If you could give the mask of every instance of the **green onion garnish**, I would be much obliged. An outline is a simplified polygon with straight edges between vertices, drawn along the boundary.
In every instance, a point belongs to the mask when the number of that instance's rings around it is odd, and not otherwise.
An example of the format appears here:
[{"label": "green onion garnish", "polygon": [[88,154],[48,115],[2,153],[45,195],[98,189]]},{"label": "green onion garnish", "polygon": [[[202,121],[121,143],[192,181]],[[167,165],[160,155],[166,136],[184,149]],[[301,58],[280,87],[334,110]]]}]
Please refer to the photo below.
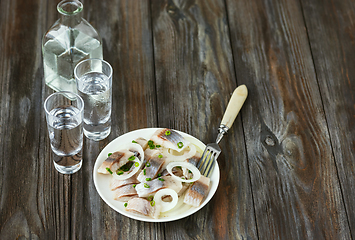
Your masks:
[{"label": "green onion garnish", "polygon": [[129,161],[133,161],[135,158],[135,156],[133,155],[128,158]]},{"label": "green onion garnish", "polygon": [[151,140],[149,140],[148,143],[148,145],[150,149],[154,149],[155,147],[154,142]]},{"label": "green onion garnish", "polygon": [[108,157],[112,155],[112,153],[108,153]]},{"label": "green onion garnish", "polygon": [[151,165],[149,162],[145,165],[148,167],[152,166]]},{"label": "green onion garnish", "polygon": [[156,145],[157,148],[160,148],[162,146],[160,145]]},{"label": "green onion garnish", "polygon": [[159,173],[158,176],[159,177],[163,175]]},{"label": "green onion garnish", "polygon": [[146,183],[144,183],[144,187],[146,188],[150,188],[150,186]]},{"label": "green onion garnish", "polygon": [[124,207],[127,207],[128,203],[124,203]]},{"label": "green onion garnish", "polygon": [[163,155],[159,154],[158,157],[159,158],[163,158]]},{"label": "green onion garnish", "polygon": [[151,181],[151,178],[146,178],[146,181]]},{"label": "green onion garnish", "polygon": [[134,163],[135,162],[130,161],[128,162],[120,168],[118,169],[124,171],[125,172],[129,171]]},{"label": "green onion garnish", "polygon": [[136,184],[134,184],[133,187],[134,189],[136,186]]},{"label": "green onion garnish", "polygon": [[159,177],[158,180],[162,181],[166,181],[164,179]]},{"label": "green onion garnish", "polygon": [[146,169],[143,169],[143,174],[146,175]]},{"label": "green onion garnish", "polygon": [[153,199],[150,203],[151,206],[153,207],[155,205],[155,201]]},{"label": "green onion garnish", "polygon": [[132,140],[132,143],[138,143],[134,140]]},{"label": "green onion garnish", "polygon": [[139,167],[139,162],[135,162],[135,167]]},{"label": "green onion garnish", "polygon": [[171,134],[171,133],[168,129],[165,133],[166,136],[167,134],[167,136]]},{"label": "green onion garnish", "polygon": [[182,148],[183,147],[183,143],[182,142],[178,142],[180,143],[177,143],[178,148]]},{"label": "green onion garnish", "polygon": [[117,173],[116,171],[117,175],[121,175],[125,172],[121,171],[117,171]]},{"label": "green onion garnish", "polygon": [[114,174],[113,173],[110,168],[107,167],[106,169],[110,174]]}]

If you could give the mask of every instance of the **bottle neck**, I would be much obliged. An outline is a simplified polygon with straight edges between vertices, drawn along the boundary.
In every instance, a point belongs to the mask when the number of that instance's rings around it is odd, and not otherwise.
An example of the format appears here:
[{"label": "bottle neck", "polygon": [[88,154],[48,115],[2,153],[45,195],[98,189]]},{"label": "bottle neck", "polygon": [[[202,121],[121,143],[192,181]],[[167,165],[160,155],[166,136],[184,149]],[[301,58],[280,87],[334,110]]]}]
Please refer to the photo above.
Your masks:
[{"label": "bottle neck", "polygon": [[80,1],[76,0],[63,0],[57,5],[57,9],[60,14],[60,20],[62,24],[70,27],[73,27],[79,24],[81,20],[82,15],[83,5]]}]

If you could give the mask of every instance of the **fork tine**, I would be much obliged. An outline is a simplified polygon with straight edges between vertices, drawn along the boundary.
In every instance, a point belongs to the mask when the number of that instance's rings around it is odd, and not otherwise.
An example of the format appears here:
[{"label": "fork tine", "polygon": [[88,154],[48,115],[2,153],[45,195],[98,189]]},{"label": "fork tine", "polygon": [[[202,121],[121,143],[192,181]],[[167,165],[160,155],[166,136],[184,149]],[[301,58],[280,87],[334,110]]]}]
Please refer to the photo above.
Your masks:
[{"label": "fork tine", "polygon": [[211,157],[213,157],[213,160],[211,160],[211,164],[210,167],[207,172],[206,174],[206,170],[204,174],[204,175],[209,178],[210,178],[211,175],[218,157],[220,153],[221,152],[217,151],[212,154],[215,155]]},{"label": "fork tine", "polygon": [[207,166],[206,163],[208,163],[208,160],[210,156],[210,149],[207,147],[204,152],[200,159],[200,160],[198,164],[198,168],[203,175],[204,175],[204,172]]},{"label": "fork tine", "polygon": [[213,152],[210,152],[209,159],[206,159],[206,166],[203,170],[202,175],[207,176],[207,174],[206,174],[209,170],[210,169],[212,164],[213,164],[214,160]]},{"label": "fork tine", "polygon": [[207,171],[207,169],[206,169],[203,175],[209,178],[210,178],[210,174],[211,176],[212,171],[214,168],[215,163],[216,159],[216,157],[214,156],[212,156],[210,157],[214,159],[210,161],[212,162],[211,163]]},{"label": "fork tine", "polygon": [[211,143],[206,146],[205,150],[202,155],[198,164],[197,163],[197,168],[199,169],[201,174],[207,177],[210,177],[214,168],[215,162],[217,158],[221,152],[220,148],[219,148],[218,144],[214,143]]}]

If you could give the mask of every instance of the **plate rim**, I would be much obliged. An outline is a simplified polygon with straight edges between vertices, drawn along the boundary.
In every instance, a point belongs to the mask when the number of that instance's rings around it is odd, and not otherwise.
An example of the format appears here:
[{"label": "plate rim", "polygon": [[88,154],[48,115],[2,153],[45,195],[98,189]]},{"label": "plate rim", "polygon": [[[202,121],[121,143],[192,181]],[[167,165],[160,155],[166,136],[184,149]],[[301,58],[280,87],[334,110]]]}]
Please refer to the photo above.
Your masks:
[{"label": "plate rim", "polygon": [[[105,159],[109,151],[107,149],[112,147],[110,146],[120,139],[124,138],[137,133],[138,132],[148,132],[152,131],[152,133],[159,129],[165,129],[163,128],[141,128],[123,134],[110,141],[100,152],[97,157],[93,169],[93,179],[95,188],[99,195],[102,200],[111,208],[122,215],[132,219],[141,221],[146,222],[169,222],[178,220],[192,215],[203,208],[212,198],[215,194],[217,190],[219,184],[220,178],[220,171],[219,166],[217,160],[211,177],[214,176],[213,183],[207,196],[199,207],[192,207],[180,214],[173,216],[160,218],[156,219],[120,210],[110,202],[110,200],[106,198],[105,194],[101,191],[101,189],[98,185],[98,177],[99,173],[97,171],[98,168]],[[206,146],[204,143],[194,136],[181,131],[170,128],[168,128],[179,133],[185,137],[187,136],[192,138],[204,147],[202,150],[203,151]],[[128,143],[122,143],[121,147],[122,146]],[[116,200],[111,199],[115,202]],[[116,148],[119,149],[119,146]]]}]

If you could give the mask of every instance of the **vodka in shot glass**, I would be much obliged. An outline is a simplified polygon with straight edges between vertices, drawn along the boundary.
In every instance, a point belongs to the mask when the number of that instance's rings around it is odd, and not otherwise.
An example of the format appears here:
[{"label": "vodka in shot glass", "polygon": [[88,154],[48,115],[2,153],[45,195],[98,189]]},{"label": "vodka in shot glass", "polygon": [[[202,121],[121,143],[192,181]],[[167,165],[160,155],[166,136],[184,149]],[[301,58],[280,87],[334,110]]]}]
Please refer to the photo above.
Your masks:
[{"label": "vodka in shot glass", "polygon": [[53,159],[54,165],[57,171],[63,174],[71,174],[80,170],[82,165],[83,130],[83,115],[84,103],[81,97],[72,92],[66,91],[62,91],[51,94],[45,101],[44,105],[51,148],[53,153]]},{"label": "vodka in shot glass", "polygon": [[83,125],[84,133],[86,137],[95,141],[99,141],[106,138],[111,133],[111,117],[112,95],[112,68],[109,63],[101,59],[88,59],[78,63],[74,70],[75,79],[76,79],[78,93],[84,101],[84,121]]}]

